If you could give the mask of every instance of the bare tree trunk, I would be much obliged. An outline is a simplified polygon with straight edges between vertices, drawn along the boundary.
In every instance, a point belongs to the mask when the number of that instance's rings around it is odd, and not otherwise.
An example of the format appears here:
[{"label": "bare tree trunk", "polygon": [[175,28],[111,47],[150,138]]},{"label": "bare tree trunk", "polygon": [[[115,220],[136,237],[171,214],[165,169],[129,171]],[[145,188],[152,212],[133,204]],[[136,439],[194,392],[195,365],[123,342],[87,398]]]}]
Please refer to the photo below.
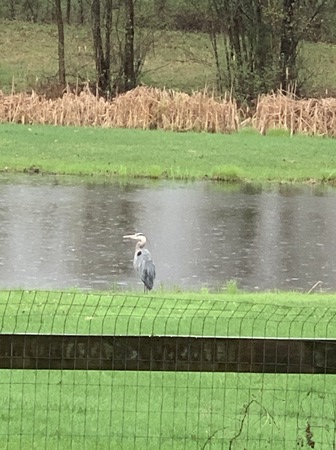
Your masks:
[{"label": "bare tree trunk", "polygon": [[70,24],[71,20],[71,0],[67,0],[66,7],[66,20],[67,24]]},{"label": "bare tree trunk", "polygon": [[95,59],[96,70],[98,81],[98,87],[102,89],[104,84],[102,75],[105,64],[103,52],[101,32],[100,11],[100,0],[92,0],[92,25],[93,39]]},{"label": "bare tree trunk", "polygon": [[166,7],[166,0],[154,0],[154,8],[156,17],[160,20],[163,20],[165,15]]},{"label": "bare tree trunk", "polygon": [[11,20],[16,20],[16,15],[15,0],[10,0],[9,11],[10,9],[10,16]]},{"label": "bare tree trunk", "polygon": [[222,88],[223,88],[223,84],[222,73],[219,55],[218,50],[217,34],[215,30],[210,30],[209,35],[214,54],[216,69],[217,91],[221,94],[223,93]]},{"label": "bare tree trunk", "polygon": [[124,87],[125,91],[135,88],[136,84],[136,79],[134,67],[134,0],[125,0],[125,12],[126,16],[125,31],[125,38],[124,61]]},{"label": "bare tree trunk", "polygon": [[94,46],[96,69],[98,81],[98,86],[105,94],[109,95],[111,88],[111,77],[110,56],[112,20],[112,0],[105,0],[105,55],[103,48],[103,43],[101,31],[101,19],[100,0],[92,0],[92,27]]},{"label": "bare tree trunk", "polygon": [[80,25],[83,25],[84,23],[84,13],[83,0],[78,0],[79,11],[78,14],[78,21]]},{"label": "bare tree trunk", "polygon": [[112,0],[105,0],[105,71],[106,93],[110,96],[111,82],[111,43],[112,21]]},{"label": "bare tree trunk", "polygon": [[[265,13],[265,2],[261,0],[251,0],[247,2],[243,0],[208,0],[208,4],[214,20],[219,24],[223,42],[221,48],[213,46],[215,56],[217,71],[222,70],[221,76],[217,76],[218,81],[226,85],[225,89],[229,88],[237,98],[249,102],[260,92],[267,91],[273,87],[273,77],[271,73],[275,56],[271,51],[272,40],[269,36],[269,27],[265,28],[268,9]],[[214,36],[209,32],[211,43]],[[274,71],[275,77],[278,72]],[[223,60],[218,64],[219,59]]]},{"label": "bare tree trunk", "polygon": [[64,40],[64,30],[62,14],[61,5],[61,0],[55,0],[55,4],[56,16],[58,31],[58,63],[59,69],[58,73],[60,86],[64,89],[66,85],[65,63]]},{"label": "bare tree trunk", "polygon": [[293,19],[294,13],[295,0],[283,0],[283,19],[280,46],[280,78],[279,80],[283,90],[287,91],[290,85],[296,78],[296,54],[297,42],[295,38],[295,32]]},{"label": "bare tree trunk", "polygon": [[23,3],[23,10],[25,11],[27,20],[36,23],[37,21],[38,15],[38,11],[39,7],[38,2],[35,2],[31,0],[25,0]]}]

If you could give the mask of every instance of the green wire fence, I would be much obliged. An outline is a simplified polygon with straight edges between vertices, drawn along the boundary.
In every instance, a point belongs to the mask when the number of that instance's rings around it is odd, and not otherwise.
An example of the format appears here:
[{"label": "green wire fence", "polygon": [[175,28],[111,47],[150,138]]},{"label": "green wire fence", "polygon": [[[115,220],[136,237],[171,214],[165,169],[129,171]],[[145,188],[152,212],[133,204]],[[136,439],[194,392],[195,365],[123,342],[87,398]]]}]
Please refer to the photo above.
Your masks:
[{"label": "green wire fence", "polygon": [[0,449],[205,449],[294,449],[301,448],[336,449],[336,339],[336,307],[283,306],[245,301],[178,299],[82,293],[7,291],[0,294],[1,327],[0,342]]}]

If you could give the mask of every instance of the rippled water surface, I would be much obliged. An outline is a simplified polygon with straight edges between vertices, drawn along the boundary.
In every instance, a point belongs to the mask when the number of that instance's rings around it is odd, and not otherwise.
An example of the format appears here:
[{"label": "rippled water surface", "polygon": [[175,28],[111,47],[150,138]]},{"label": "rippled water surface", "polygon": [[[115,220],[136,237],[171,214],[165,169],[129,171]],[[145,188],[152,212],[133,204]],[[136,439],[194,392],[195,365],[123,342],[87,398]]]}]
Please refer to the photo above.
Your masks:
[{"label": "rippled water surface", "polygon": [[321,287],[325,291],[336,291],[336,190],[330,187],[292,186],[285,185],[263,188],[253,186],[235,187],[209,183],[131,182],[96,183],[91,180],[66,180],[38,177],[20,177],[0,178],[0,288],[76,288],[106,290],[118,284],[122,287],[143,290],[132,267],[134,243],[122,241],[122,234],[140,231],[147,235],[151,252],[157,268],[156,289],[162,283],[165,288],[175,286],[185,289],[198,289],[205,285],[211,290],[221,289],[228,280],[236,279],[239,287],[249,290],[282,289],[309,290],[315,282],[322,281]]}]

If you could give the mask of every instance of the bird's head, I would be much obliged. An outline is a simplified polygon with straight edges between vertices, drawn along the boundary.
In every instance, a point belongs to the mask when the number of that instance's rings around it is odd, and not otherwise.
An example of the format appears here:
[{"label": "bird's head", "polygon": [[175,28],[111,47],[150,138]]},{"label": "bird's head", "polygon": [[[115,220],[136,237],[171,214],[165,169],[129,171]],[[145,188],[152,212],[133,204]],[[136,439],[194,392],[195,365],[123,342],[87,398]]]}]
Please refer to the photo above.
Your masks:
[{"label": "bird's head", "polygon": [[124,239],[128,239],[135,240],[141,243],[142,246],[146,244],[146,237],[142,234],[144,233],[136,233],[134,234],[128,235],[124,235],[123,237]]}]

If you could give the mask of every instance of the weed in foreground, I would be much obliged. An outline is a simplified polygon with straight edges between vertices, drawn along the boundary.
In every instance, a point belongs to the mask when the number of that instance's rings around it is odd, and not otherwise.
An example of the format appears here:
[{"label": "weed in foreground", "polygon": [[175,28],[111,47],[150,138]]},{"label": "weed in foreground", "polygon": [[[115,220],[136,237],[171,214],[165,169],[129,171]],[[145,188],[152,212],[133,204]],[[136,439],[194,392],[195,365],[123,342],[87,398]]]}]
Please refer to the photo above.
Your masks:
[{"label": "weed in foreground", "polygon": [[226,283],[225,289],[227,293],[231,295],[237,294],[241,291],[238,289],[238,285],[236,280],[228,280]]}]

